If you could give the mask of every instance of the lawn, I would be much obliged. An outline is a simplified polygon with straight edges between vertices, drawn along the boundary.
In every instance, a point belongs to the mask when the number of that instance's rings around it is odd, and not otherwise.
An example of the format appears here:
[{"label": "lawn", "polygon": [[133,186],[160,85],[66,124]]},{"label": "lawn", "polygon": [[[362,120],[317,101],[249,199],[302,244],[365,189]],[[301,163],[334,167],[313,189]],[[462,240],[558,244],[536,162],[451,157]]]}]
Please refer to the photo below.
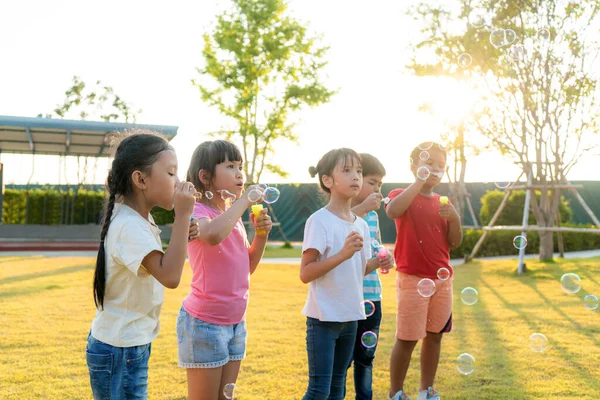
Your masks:
[{"label": "lawn", "polygon": [[[592,311],[584,308],[582,300],[586,293],[600,294],[599,259],[581,260],[565,260],[555,263],[528,262],[529,273],[524,277],[515,277],[515,261],[477,262],[457,267],[454,283],[454,332],[445,337],[436,387],[444,399],[600,399],[600,310]],[[0,257],[0,399],[91,399],[84,354],[86,338],[94,312],[91,289],[94,260],[87,258]],[[299,281],[297,266],[263,264],[252,277],[250,306],[248,312],[248,350],[237,385],[239,400],[300,399],[306,387],[305,321],[300,312],[306,296],[306,286]],[[191,273],[187,267],[181,285],[177,290],[167,290],[161,319],[162,331],[153,346],[150,362],[150,399],[186,399],[185,371],[177,367],[175,322],[182,298],[187,294]],[[394,275],[382,276],[384,291],[384,318],[374,371],[375,399],[385,399],[388,387],[388,361],[394,338],[395,314]],[[582,291],[568,296],[560,288],[559,279],[564,272],[576,272],[582,279]],[[456,356],[466,352],[476,357],[475,371],[466,377],[456,371]],[[415,400],[418,387],[418,346],[406,382],[408,392]],[[536,331],[547,335],[549,345],[544,353],[535,353],[529,349],[529,336]],[[471,285],[479,290],[479,300],[474,306],[465,306],[459,299],[460,289]],[[348,399],[353,398],[351,374],[348,379]]]}]

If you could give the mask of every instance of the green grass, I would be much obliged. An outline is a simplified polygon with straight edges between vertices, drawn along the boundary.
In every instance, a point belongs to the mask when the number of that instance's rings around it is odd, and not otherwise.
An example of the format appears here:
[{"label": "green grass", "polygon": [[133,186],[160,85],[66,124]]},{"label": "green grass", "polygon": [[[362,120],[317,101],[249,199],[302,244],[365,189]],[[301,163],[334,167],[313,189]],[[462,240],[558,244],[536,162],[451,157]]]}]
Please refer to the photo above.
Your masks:
[{"label": "green grass", "polygon": [[[454,331],[444,339],[436,387],[444,399],[600,399],[600,310],[590,311],[583,306],[582,299],[587,293],[600,293],[598,259],[562,261],[555,263],[528,262],[529,273],[522,277],[515,277],[515,261],[481,262],[457,267],[454,284]],[[91,395],[84,355],[86,339],[94,313],[91,291],[93,260],[88,258],[0,258],[0,399],[89,399]],[[305,342],[305,320],[301,313],[307,289],[298,279],[298,266],[263,264],[252,277],[250,304],[248,312],[248,349],[237,385],[239,400],[300,399],[306,387],[307,377]],[[153,344],[149,383],[150,399],[184,399],[186,394],[185,371],[177,367],[175,320],[182,300],[187,294],[191,273],[187,267],[180,288],[166,291],[161,321],[161,333]],[[394,339],[395,315],[394,275],[382,276],[384,289],[383,310],[384,317],[374,370],[375,399],[384,399],[389,385],[388,362]],[[561,292],[559,281],[561,274],[572,271],[579,274],[583,283],[583,289],[573,296]],[[476,371],[464,377],[456,371],[456,357],[465,351],[476,358]],[[414,400],[418,387],[418,346],[415,352],[405,386]],[[543,353],[534,353],[528,348],[529,335],[539,331],[548,337],[550,347]],[[463,305],[458,298],[461,288],[471,285],[479,290],[479,302],[473,306]],[[351,373],[348,379],[348,399],[353,398]]]}]

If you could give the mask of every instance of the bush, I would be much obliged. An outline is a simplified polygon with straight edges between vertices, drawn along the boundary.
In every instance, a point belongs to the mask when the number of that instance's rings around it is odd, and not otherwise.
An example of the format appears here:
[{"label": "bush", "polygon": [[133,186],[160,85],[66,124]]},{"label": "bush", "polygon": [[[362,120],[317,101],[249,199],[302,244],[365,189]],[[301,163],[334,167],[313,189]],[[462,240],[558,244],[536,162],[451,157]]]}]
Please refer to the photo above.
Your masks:
[{"label": "bush", "polygon": [[[525,200],[525,191],[513,191],[509,198],[507,203],[501,214],[494,225],[522,225],[523,212]],[[494,214],[499,207],[506,193],[498,190],[488,191],[481,199],[482,206],[480,212],[480,220],[483,225],[487,225],[491,220]],[[568,223],[571,219],[573,214],[568,202],[561,195],[561,203],[559,207],[561,223]],[[536,225],[535,216],[530,212],[528,223],[530,225]],[[540,192],[536,192],[536,196],[539,202]]]}]

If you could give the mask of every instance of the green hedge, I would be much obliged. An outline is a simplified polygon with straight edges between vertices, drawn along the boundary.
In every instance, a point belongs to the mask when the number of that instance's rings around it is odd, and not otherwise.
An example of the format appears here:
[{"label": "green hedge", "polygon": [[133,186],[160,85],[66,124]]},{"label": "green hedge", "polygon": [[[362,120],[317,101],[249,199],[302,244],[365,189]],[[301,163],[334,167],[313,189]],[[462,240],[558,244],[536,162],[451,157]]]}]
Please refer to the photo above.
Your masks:
[{"label": "green hedge", "polygon": [[[519,251],[513,244],[513,240],[516,236],[521,235],[521,231],[493,231],[488,233],[486,238],[477,254],[478,257],[508,255],[517,255]],[[591,233],[569,232],[562,232],[564,247],[565,251],[577,251],[597,249],[600,248],[600,235]],[[460,248],[451,251],[451,258],[462,258],[466,255],[469,255],[477,242],[483,233],[483,231],[472,229],[464,230],[464,235],[463,242]],[[526,254],[537,253],[539,248],[539,236],[537,232],[530,231],[527,235],[527,241]],[[563,226],[586,228],[595,228],[595,226],[588,224],[564,224]],[[554,232],[554,251],[558,253],[558,245],[557,234]]]},{"label": "green hedge", "polygon": [[[9,189],[5,190],[4,197],[2,219],[2,224],[33,224],[48,225],[71,224],[95,224],[101,221],[105,198],[105,192],[101,190],[90,190],[82,189],[78,190],[60,191],[53,187],[47,187],[28,190],[15,190]],[[173,212],[157,208],[152,211],[155,221],[160,225],[168,224],[173,222]]]},{"label": "green hedge", "polygon": [[[521,225],[525,200],[525,191],[515,191],[510,195],[506,205],[499,217],[495,223],[496,226],[501,225]],[[505,195],[504,191],[495,190],[487,192],[481,199],[482,206],[480,210],[480,220],[483,225],[487,225],[500,205]],[[561,203],[559,207],[561,219],[561,223],[568,223],[571,219],[573,214],[568,202],[561,196]],[[528,225],[536,225],[534,214],[530,212]],[[539,202],[540,193],[538,192],[535,194]]]}]

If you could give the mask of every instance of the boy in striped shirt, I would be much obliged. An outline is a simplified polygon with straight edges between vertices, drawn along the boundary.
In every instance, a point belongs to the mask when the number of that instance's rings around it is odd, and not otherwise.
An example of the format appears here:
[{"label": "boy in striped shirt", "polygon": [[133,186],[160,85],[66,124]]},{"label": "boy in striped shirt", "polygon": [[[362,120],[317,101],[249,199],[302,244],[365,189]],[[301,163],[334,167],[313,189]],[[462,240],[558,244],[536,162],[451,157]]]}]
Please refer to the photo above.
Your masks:
[{"label": "boy in striped shirt", "polygon": [[[377,270],[364,276],[363,285],[364,299],[370,308],[370,301],[375,306],[373,314],[367,317],[367,319],[358,321],[358,326],[353,356],[354,366],[354,380],[356,396],[356,400],[372,400],[372,367],[375,356],[376,346],[367,349],[362,343],[362,335],[369,331],[373,332],[378,336],[382,316],[381,307],[381,285]],[[375,210],[380,209],[383,198],[381,194],[382,179],[386,174],[385,169],[379,160],[370,154],[360,154],[363,171],[363,185],[360,193],[352,202],[352,210],[356,215],[365,219],[369,227],[372,257],[376,256],[378,248],[381,244],[378,215]]]}]

